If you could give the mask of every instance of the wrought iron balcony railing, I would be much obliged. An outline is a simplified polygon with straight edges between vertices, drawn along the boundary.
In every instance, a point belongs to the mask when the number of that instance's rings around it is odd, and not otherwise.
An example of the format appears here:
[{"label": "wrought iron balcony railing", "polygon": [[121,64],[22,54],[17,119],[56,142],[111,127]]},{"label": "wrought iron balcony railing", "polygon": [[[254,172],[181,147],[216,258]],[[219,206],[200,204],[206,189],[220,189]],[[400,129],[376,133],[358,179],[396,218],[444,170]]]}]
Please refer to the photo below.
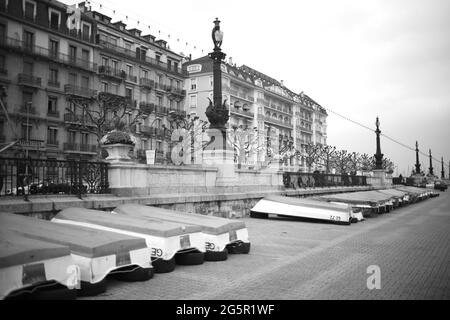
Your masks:
[{"label": "wrought iron balcony railing", "polygon": [[26,74],[22,73],[21,72],[18,76],[18,84],[21,85],[29,86],[34,87],[40,87],[41,85],[41,78]]},{"label": "wrought iron balcony railing", "polygon": [[97,93],[97,91],[95,90],[83,87],[81,87],[69,84],[66,84],[64,87],[64,91],[66,94],[79,96],[82,97],[90,98],[96,95]]}]

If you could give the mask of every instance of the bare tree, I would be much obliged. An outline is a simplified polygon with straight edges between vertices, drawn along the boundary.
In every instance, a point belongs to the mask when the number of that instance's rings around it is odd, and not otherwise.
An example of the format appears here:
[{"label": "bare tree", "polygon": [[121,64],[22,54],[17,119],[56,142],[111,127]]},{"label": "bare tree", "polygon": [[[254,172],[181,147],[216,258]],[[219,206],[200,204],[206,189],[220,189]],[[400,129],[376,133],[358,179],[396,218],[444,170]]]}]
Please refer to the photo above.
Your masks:
[{"label": "bare tree", "polygon": [[319,158],[323,163],[325,167],[327,175],[330,171],[330,166],[332,165],[333,161],[333,157],[336,151],[336,147],[335,146],[325,145],[323,146],[321,146],[319,156]]},{"label": "bare tree", "polygon": [[349,166],[349,155],[347,151],[345,150],[339,150],[334,154],[333,161],[340,172],[342,174],[347,173]]},{"label": "bare tree", "polygon": [[71,115],[71,120],[81,127],[85,131],[93,134],[97,137],[98,151],[98,156],[101,157],[100,140],[106,133],[114,129],[124,131],[129,131],[132,126],[143,120],[143,112],[139,110],[125,97],[109,93],[102,92],[95,96],[90,98],[84,98],[72,95],[69,97],[69,101],[75,107],[66,109]]},{"label": "bare tree", "polygon": [[364,172],[371,171],[373,167],[374,163],[374,161],[373,157],[369,156],[369,155],[365,153],[360,156],[361,170]]},{"label": "bare tree", "polygon": [[305,148],[305,153],[304,157],[306,164],[308,168],[308,172],[311,172],[311,168],[314,164],[318,164],[321,157],[321,149],[320,145],[315,145],[312,143],[308,143]]},{"label": "bare tree", "polygon": [[265,139],[261,139],[261,137],[258,133],[257,127],[251,128],[240,125],[238,126],[233,126],[228,129],[227,140],[234,149],[236,154],[235,161],[238,165],[240,167],[242,163],[247,161],[247,160],[261,151],[265,151],[267,147]]},{"label": "bare tree", "polygon": [[351,172],[351,173],[356,175],[356,172],[361,169],[361,156],[360,154],[356,152],[353,152],[348,154],[348,161],[349,163],[348,168]]}]

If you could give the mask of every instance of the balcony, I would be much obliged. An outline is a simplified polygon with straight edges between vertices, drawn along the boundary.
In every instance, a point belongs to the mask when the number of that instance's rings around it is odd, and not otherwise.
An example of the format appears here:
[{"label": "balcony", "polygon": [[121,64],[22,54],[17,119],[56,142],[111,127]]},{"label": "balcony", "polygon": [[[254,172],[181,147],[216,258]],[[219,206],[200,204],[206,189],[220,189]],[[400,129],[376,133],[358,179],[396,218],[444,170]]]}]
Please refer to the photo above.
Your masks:
[{"label": "balcony", "polygon": [[48,80],[48,86],[51,87],[59,88],[60,86],[60,82],[56,81]]},{"label": "balcony", "polygon": [[81,97],[90,98],[91,98],[97,94],[97,92],[98,91],[87,88],[75,86],[70,84],[66,84],[64,87],[64,92],[69,95],[73,95]]},{"label": "balcony", "polygon": [[100,76],[114,80],[122,81],[122,80],[126,79],[127,76],[125,71],[123,70],[116,69],[109,66],[106,66],[102,65],[98,67],[98,72],[99,76]]},{"label": "balcony", "polygon": [[156,82],[155,83],[155,89],[159,91],[165,92],[166,91],[168,86],[164,84]]},{"label": "balcony", "polygon": [[77,143],[65,142],[63,145],[63,150],[67,152],[76,153],[91,153],[96,154],[97,152],[97,145],[87,144],[81,143]]},{"label": "balcony", "polygon": [[156,138],[162,140],[164,137],[164,130],[158,128],[142,125],[140,127],[140,132],[145,135],[151,137]]},{"label": "balcony", "polygon": [[153,103],[141,102],[140,101],[139,108],[143,113],[147,114],[151,114],[155,109],[155,105]]},{"label": "balcony", "polygon": [[47,113],[47,117],[59,118],[60,116],[60,112],[58,111],[48,111]]},{"label": "balcony", "polygon": [[48,139],[47,142],[47,147],[59,148],[59,142],[58,140]]},{"label": "balcony", "polygon": [[137,52],[117,45],[101,39],[97,39],[97,43],[105,49],[110,52],[118,54],[127,58],[132,58],[142,63],[143,62],[162,70],[167,71],[180,75],[186,75],[185,71],[183,71],[181,67],[174,68],[176,67],[172,64],[168,64],[160,61],[156,59],[145,56],[146,57],[140,57]]},{"label": "balcony", "polygon": [[28,104],[22,104],[24,105],[20,105],[18,109],[18,113],[25,114],[36,115],[37,113],[36,107],[27,105]]},{"label": "balcony", "polygon": [[21,85],[30,87],[37,88],[41,87],[41,78],[26,74],[20,73],[18,76],[18,84]]},{"label": "balcony", "polygon": [[96,126],[87,116],[72,114],[74,113],[65,113],[64,116],[64,122],[67,124],[73,125],[88,126]]},{"label": "balcony", "polygon": [[137,83],[137,76],[136,76],[129,74],[126,73],[126,77],[125,80],[131,82]]},{"label": "balcony", "polygon": [[175,96],[180,98],[184,98],[186,95],[186,90],[180,89],[176,87],[168,85],[167,84],[166,89],[169,95]]},{"label": "balcony", "polygon": [[182,110],[173,109],[169,109],[168,114],[173,114],[179,117],[185,118],[186,116],[186,111]]},{"label": "balcony", "polygon": [[144,88],[149,89],[149,90],[155,87],[155,82],[153,80],[145,78],[140,78],[140,86]]},{"label": "balcony", "polygon": [[31,139],[22,138],[18,141],[17,145],[22,148],[25,148],[35,150],[41,150],[45,149],[45,145],[43,140]]},{"label": "balcony", "polygon": [[230,109],[231,113],[238,114],[246,117],[249,118],[253,119],[254,117],[254,116],[253,112],[249,111],[249,109],[245,110],[238,108],[232,108]]},{"label": "balcony", "polygon": [[95,71],[97,65],[92,62],[65,54],[53,51],[47,48],[42,47],[19,40],[7,37],[4,38],[0,39],[0,47],[6,47],[17,52],[46,59],[50,61],[84,69],[90,71]]},{"label": "balcony", "polygon": [[155,110],[156,114],[163,115],[167,115],[168,113],[168,108],[160,105],[156,105],[155,108]]},{"label": "balcony", "polygon": [[277,119],[269,117],[265,117],[265,122],[266,122],[279,126],[281,126],[286,128],[293,129],[293,125],[292,124],[287,122],[281,121]]}]

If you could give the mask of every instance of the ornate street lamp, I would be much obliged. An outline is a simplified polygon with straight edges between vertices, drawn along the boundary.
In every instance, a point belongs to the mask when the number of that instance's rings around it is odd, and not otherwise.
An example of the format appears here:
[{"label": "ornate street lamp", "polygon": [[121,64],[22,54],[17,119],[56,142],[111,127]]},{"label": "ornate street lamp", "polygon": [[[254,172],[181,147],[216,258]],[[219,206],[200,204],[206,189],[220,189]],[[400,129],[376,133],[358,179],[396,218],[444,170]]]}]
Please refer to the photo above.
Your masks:
[{"label": "ornate street lamp", "polygon": [[223,33],[220,29],[220,22],[217,18],[214,22],[214,27],[212,30],[212,38],[214,45],[214,49],[212,53],[209,53],[209,56],[213,61],[213,102],[210,100],[209,106],[207,108],[205,113],[210,123],[210,128],[220,130],[223,136],[224,148],[226,145],[226,124],[229,119],[229,113],[225,100],[222,104],[222,84],[221,65],[226,55],[226,54],[221,51],[221,47],[223,39]]},{"label": "ornate street lamp", "polygon": [[416,140],[416,162],[415,166],[416,174],[420,174],[420,166],[421,166],[419,162],[419,154],[418,143]]},{"label": "ornate street lamp", "polygon": [[381,131],[379,130],[379,126],[380,122],[378,116],[376,119],[376,131],[375,129],[376,137],[376,153],[374,156],[376,161],[375,162],[375,169],[383,169],[383,154],[381,153],[380,142],[380,135]]},{"label": "ornate street lamp", "polygon": [[429,162],[430,166],[429,169],[429,173],[432,177],[434,175],[433,173],[432,160],[432,156],[431,149],[429,149]]}]

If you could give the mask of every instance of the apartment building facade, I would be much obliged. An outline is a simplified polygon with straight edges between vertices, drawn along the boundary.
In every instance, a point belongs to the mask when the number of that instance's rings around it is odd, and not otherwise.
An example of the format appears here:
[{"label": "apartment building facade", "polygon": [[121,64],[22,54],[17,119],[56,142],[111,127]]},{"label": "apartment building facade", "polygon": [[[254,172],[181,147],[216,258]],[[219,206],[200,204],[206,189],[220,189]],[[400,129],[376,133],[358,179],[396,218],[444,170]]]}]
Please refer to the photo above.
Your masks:
[{"label": "apartment building facade", "polygon": [[86,104],[101,91],[125,97],[134,108],[145,111],[144,120],[132,128],[137,139],[136,154],[142,156],[145,149],[157,149],[157,160],[163,163],[170,146],[169,124],[168,117],[175,114],[184,116],[184,75],[181,67],[182,57],[169,50],[166,42],[149,35],[142,36],[140,30],[127,28],[121,21],[113,23],[109,17],[90,10],[81,3],[77,28],[71,26],[73,11],[61,2],[46,0],[28,0],[14,1],[0,0],[0,84],[6,88],[7,97],[3,99],[8,113],[0,112],[0,142],[17,141],[16,145],[3,152],[2,156],[21,156],[25,153],[34,158],[67,159],[94,159],[98,154],[98,138],[86,128],[91,124],[85,114],[77,114],[76,106],[71,103],[71,97],[86,99]]},{"label": "apartment building facade", "polygon": [[[326,144],[326,111],[320,105],[304,94],[297,94],[285,87],[282,81],[278,81],[260,72],[245,65],[238,67],[229,60],[222,63],[222,89],[223,99],[227,101],[230,116],[229,123],[230,128],[242,127],[251,129],[256,128],[260,138],[253,140],[260,144],[266,144],[270,140],[272,146],[277,145],[278,150],[272,150],[281,153],[285,147],[291,145],[296,149],[304,153],[307,143],[317,143]],[[184,66],[188,75],[187,86],[187,112],[206,120],[205,112],[208,105],[213,96],[213,84],[212,61],[206,56],[186,62]],[[298,160],[291,157],[283,164],[291,169],[300,170],[306,170],[306,165],[303,159]],[[264,161],[267,153],[254,152],[253,159],[247,159],[249,164],[258,161]]]}]

